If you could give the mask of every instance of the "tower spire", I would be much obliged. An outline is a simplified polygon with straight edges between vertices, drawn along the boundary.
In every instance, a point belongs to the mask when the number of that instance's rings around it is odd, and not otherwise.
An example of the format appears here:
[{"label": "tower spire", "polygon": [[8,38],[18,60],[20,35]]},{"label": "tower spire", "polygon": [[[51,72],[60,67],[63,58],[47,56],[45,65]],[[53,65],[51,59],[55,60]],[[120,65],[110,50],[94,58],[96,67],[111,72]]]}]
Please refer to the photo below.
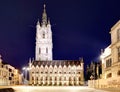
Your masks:
[{"label": "tower spire", "polygon": [[46,9],[46,5],[44,3],[44,8],[42,16],[42,25],[46,25],[47,23],[47,18]]}]

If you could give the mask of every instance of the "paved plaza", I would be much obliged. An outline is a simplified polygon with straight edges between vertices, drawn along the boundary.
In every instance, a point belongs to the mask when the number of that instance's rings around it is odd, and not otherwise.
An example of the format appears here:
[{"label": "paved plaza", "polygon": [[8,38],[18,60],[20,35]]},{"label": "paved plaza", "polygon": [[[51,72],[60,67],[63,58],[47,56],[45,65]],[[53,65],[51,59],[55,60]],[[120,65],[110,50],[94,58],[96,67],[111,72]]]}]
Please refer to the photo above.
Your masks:
[{"label": "paved plaza", "polygon": [[37,87],[29,86],[14,86],[12,87],[15,91],[16,92],[108,92],[110,91],[96,90],[96,89],[83,86],[75,86],[77,87],[71,86],[66,86],[62,87],[62,86],[53,87],[47,86],[49,87],[43,86],[35,86]]}]

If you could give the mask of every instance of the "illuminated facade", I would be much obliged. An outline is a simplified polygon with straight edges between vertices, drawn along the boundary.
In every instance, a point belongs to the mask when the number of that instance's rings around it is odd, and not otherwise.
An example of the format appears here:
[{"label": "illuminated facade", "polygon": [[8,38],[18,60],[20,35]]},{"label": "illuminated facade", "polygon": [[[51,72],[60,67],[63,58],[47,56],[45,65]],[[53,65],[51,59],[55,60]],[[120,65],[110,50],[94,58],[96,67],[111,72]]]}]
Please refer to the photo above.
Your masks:
[{"label": "illuminated facade", "polygon": [[44,6],[44,11],[42,17],[42,23],[38,22],[40,21],[37,22],[36,31],[36,50],[35,55],[36,59],[29,62],[29,78],[30,76],[29,84],[32,85],[83,85],[84,83],[84,65],[82,57],[80,60],[53,60],[52,57],[52,47],[53,49],[52,42],[52,36],[51,25],[49,20],[47,20],[47,16],[45,8],[45,4]]},{"label": "illuminated facade", "polygon": [[110,33],[111,35],[111,45],[110,45],[106,48],[102,54],[101,59],[102,57],[102,67],[103,65],[102,69],[103,77],[104,79],[111,78],[112,79],[113,78],[120,79],[120,21],[118,21],[111,29]]},{"label": "illuminated facade", "polygon": [[6,65],[2,62],[1,55],[0,56],[0,86],[3,85],[9,85],[9,72]]},{"label": "illuminated facade", "polygon": [[16,69],[12,66],[8,64],[3,62],[1,58],[1,55],[0,58],[0,85],[18,85],[22,83],[21,79],[22,77],[20,73],[19,73],[17,69]]},{"label": "illuminated facade", "polygon": [[61,60],[45,61],[34,61],[31,63],[30,64],[30,84],[33,85],[83,85],[84,75],[83,77],[84,73],[83,75],[83,69],[84,63],[83,65],[83,61],[82,59],[77,61],[73,60],[75,61],[69,60]]}]

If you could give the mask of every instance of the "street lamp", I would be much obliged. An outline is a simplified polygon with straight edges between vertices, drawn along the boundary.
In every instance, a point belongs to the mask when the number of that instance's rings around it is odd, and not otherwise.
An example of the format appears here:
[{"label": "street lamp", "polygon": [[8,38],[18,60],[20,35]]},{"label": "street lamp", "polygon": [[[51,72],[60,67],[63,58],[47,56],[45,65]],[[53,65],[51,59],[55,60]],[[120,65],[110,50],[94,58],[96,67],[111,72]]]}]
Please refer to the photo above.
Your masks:
[{"label": "street lamp", "polygon": [[23,76],[24,74],[24,70],[25,72],[25,78],[24,83],[26,81],[25,85],[27,82],[27,71],[30,69],[28,67],[24,67],[22,68],[23,72]]},{"label": "street lamp", "polygon": [[92,81],[94,79],[93,75],[91,75],[90,78]]}]

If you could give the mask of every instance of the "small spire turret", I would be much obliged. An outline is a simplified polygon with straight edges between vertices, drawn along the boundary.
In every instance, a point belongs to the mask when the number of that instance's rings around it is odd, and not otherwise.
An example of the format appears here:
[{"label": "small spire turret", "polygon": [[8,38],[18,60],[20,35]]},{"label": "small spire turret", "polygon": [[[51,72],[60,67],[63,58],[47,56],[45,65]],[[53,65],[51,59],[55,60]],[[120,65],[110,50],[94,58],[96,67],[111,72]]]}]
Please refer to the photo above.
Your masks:
[{"label": "small spire turret", "polygon": [[32,60],[30,59],[32,58],[29,58],[29,62],[30,64]]},{"label": "small spire turret", "polygon": [[48,24],[50,24],[50,19],[48,19]]},{"label": "small spire turret", "polygon": [[40,25],[39,19],[38,18],[37,25]]}]

